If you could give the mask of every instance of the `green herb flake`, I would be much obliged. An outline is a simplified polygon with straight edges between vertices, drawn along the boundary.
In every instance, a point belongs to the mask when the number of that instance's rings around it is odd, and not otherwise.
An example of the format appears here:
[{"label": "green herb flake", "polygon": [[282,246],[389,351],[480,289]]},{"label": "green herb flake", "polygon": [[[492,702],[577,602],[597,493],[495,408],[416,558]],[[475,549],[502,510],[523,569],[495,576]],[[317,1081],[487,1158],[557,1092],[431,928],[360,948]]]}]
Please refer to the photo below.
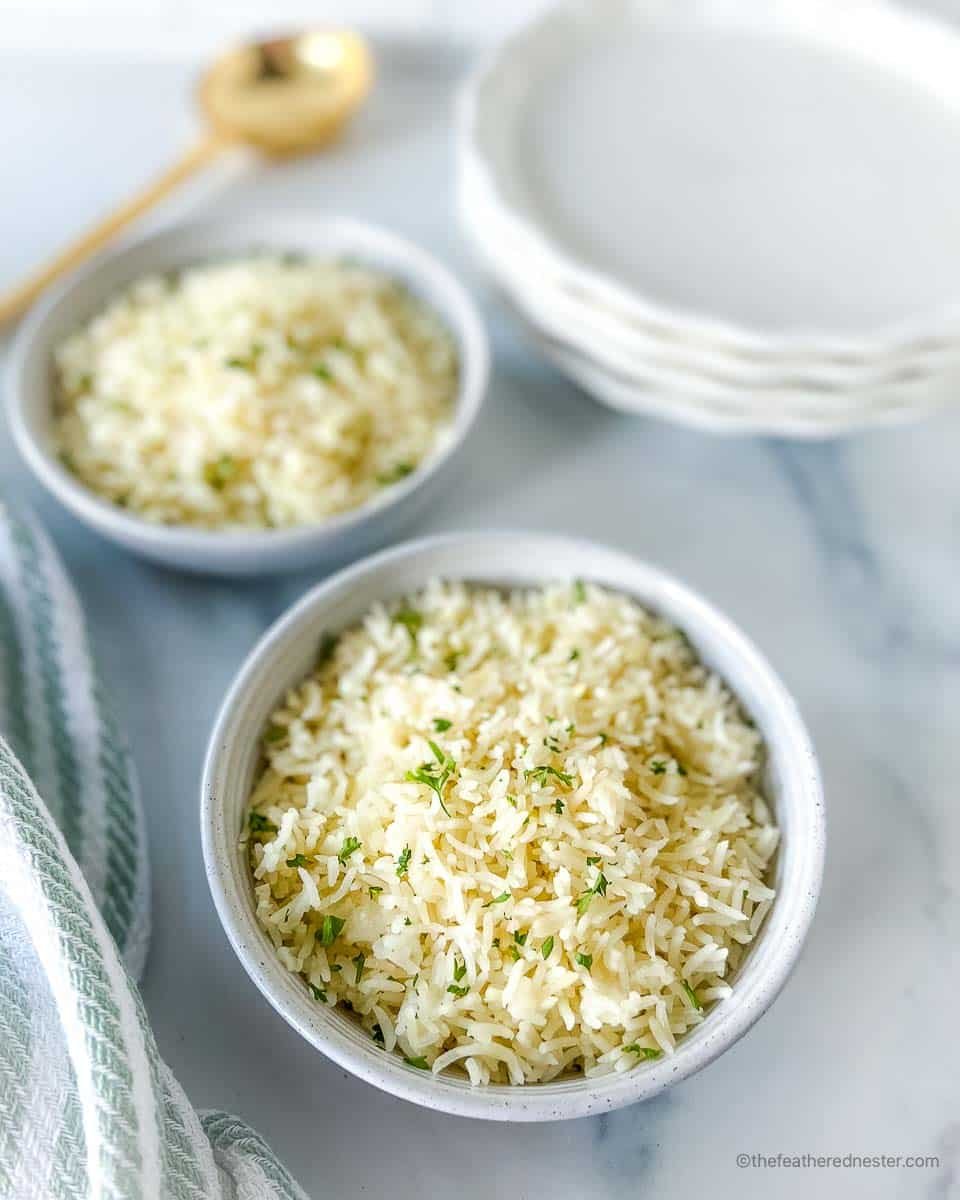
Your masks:
[{"label": "green herb flake", "polygon": [[457,997],[461,998],[467,994],[470,990],[468,985],[458,986],[460,985],[452,984],[447,987],[447,992]]},{"label": "green herb flake", "polygon": [[581,895],[576,902],[576,906],[578,915],[582,916],[588,909],[592,900],[595,895],[605,896],[607,888],[609,882],[604,875],[602,871],[600,871],[592,887]]},{"label": "green herb flake", "polygon": [[686,777],[688,774],[687,769],[681,763],[677,763],[677,773],[682,777]]},{"label": "green herb flake", "polygon": [[573,781],[572,775],[568,774],[548,765],[544,765],[534,768],[525,770],[524,775],[526,780],[536,780],[542,788],[547,785],[548,777],[554,777],[565,786],[570,787]]},{"label": "green herb flake", "polygon": [[325,990],[316,986],[312,983],[308,983],[308,986],[314,998],[320,1002],[325,1004],[329,1000]]},{"label": "green herb flake", "polygon": [[641,1058],[647,1060],[655,1060],[660,1058],[663,1053],[659,1050],[641,1046],[636,1043],[632,1043],[623,1047],[625,1052],[636,1054]]},{"label": "green herb flake", "polygon": [[573,601],[575,605],[583,604],[587,598],[585,585],[583,581],[578,579],[573,583]]},{"label": "green herb flake", "polygon": [[417,1069],[424,1070],[430,1070],[429,1065],[426,1059],[422,1056],[412,1057],[404,1056],[404,1062],[408,1065]]},{"label": "green herb flake", "polygon": [[307,860],[305,856],[299,853],[286,860],[286,866],[289,868],[298,868],[307,866]]},{"label": "green herb flake", "polygon": [[389,486],[399,481],[413,473],[415,469],[412,464],[406,462],[402,462],[397,464],[390,470],[377,475],[377,483],[383,486]]},{"label": "green herb flake", "polygon": [[554,809],[557,814],[560,815],[564,812],[564,804],[563,799],[557,798],[555,802]]},{"label": "green herb flake", "polygon": [[588,866],[598,864],[601,860],[600,856],[588,856],[586,860]]},{"label": "green herb flake", "polygon": [[319,940],[321,945],[325,947],[330,947],[342,931],[345,924],[345,919],[337,917],[331,914],[325,914],[322,920]]},{"label": "green herb flake", "polygon": [[224,365],[231,369],[250,371],[254,370],[255,362],[254,357],[245,358],[238,356],[234,356],[226,359]]},{"label": "green herb flake", "polygon": [[512,807],[517,808],[517,800],[516,796],[508,794],[505,798]]},{"label": "green herb flake", "polygon": [[435,731],[440,733],[445,732],[451,728],[452,723],[449,719],[443,718],[435,718],[433,724]]},{"label": "green herb flake", "polygon": [[575,954],[575,960],[579,965],[583,967],[588,971],[592,968],[593,956],[579,952]]},{"label": "green herb flake", "polygon": [[394,623],[405,626],[412,644],[416,645],[418,633],[422,627],[424,618],[419,611],[407,608],[402,608],[395,613],[393,619]]},{"label": "green herb flake", "polygon": [[325,632],[320,639],[315,666],[318,668],[325,666],[332,658],[335,652],[339,639],[336,635]]},{"label": "green herb flake", "polygon": [[368,889],[369,895],[371,899],[376,899],[383,891],[383,886],[370,886]]},{"label": "green herb flake", "polygon": [[690,1004],[697,1012],[703,1012],[703,1006],[692,987],[685,981],[681,981],[681,985]]},{"label": "green herb flake", "polygon": [[506,902],[511,899],[511,894],[509,891],[505,891],[485,903],[482,907],[486,908]]},{"label": "green herb flake", "polygon": [[262,814],[251,811],[249,818],[249,828],[251,833],[274,833],[278,832],[278,827]]},{"label": "green herb flake", "polygon": [[514,941],[518,946],[524,946],[527,941],[529,931],[522,931],[516,930],[513,935]]},{"label": "green herb flake", "polygon": [[548,959],[554,947],[554,938],[551,934],[541,945],[541,955],[544,960]]},{"label": "green herb flake", "polygon": [[351,961],[356,970],[355,977],[355,984],[359,984],[362,976],[366,960],[365,955],[361,952],[352,958]]},{"label": "green herb flake", "polygon": [[601,746],[605,746],[610,738],[606,732],[600,732],[598,735],[600,742]]},{"label": "green herb flake", "polygon": [[461,652],[455,651],[451,651],[444,657],[444,664],[449,672],[453,672],[456,671],[459,660],[461,656]]},{"label": "green herb flake", "polygon": [[338,860],[341,865],[345,866],[348,858],[354,853],[361,848],[362,843],[356,838],[351,836],[345,839],[338,855]]},{"label": "green herb flake", "polygon": [[650,769],[653,774],[659,776],[665,774],[667,769],[666,763],[660,760],[655,760],[650,765]]},{"label": "green herb flake", "polygon": [[454,759],[448,755],[432,740],[428,740],[428,745],[436,760],[435,764],[428,761],[415,770],[406,772],[404,781],[422,784],[434,791],[443,810],[448,816],[450,815],[443,798],[444,788],[454,774],[457,765]]},{"label": "green herb flake", "polygon": [[453,977],[455,982],[459,982],[466,975],[466,966],[464,960],[455,958],[454,961]]},{"label": "green herb flake", "polygon": [[235,459],[229,455],[222,455],[217,459],[206,463],[203,471],[205,483],[215,490],[222,490],[237,473],[238,465]]},{"label": "green herb flake", "polygon": [[385,1039],[380,1023],[375,1023],[372,1027],[371,1032],[372,1040],[377,1044],[382,1046],[385,1045]]},{"label": "green herb flake", "polygon": [[405,877],[408,873],[409,864],[413,853],[408,845],[400,854],[397,864],[396,873],[399,879]]},{"label": "green herb flake", "polygon": [[574,648],[570,653],[568,661],[572,662],[577,661],[580,657],[580,651],[578,648]]},{"label": "green herb flake", "polygon": [[332,382],[334,379],[334,375],[328,366],[324,363],[318,363],[312,367],[312,374],[325,382]]},{"label": "green herb flake", "polygon": [[412,925],[412,921],[409,917],[405,917],[404,920],[404,925],[408,927]]}]

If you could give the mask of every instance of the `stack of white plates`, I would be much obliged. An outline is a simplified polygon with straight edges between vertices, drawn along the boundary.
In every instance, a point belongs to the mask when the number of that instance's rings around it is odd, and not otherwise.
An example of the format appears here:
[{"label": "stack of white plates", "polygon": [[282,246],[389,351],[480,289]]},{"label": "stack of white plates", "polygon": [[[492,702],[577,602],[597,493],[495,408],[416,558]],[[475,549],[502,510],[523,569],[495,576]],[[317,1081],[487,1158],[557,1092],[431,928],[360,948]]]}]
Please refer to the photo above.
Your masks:
[{"label": "stack of white plates", "polygon": [[875,0],[565,0],[498,48],[465,86],[458,115],[458,186],[463,226],[487,270],[546,355],[600,400],[623,410],[652,413],[709,430],[819,437],[915,417],[960,397],[960,36],[942,22]]}]

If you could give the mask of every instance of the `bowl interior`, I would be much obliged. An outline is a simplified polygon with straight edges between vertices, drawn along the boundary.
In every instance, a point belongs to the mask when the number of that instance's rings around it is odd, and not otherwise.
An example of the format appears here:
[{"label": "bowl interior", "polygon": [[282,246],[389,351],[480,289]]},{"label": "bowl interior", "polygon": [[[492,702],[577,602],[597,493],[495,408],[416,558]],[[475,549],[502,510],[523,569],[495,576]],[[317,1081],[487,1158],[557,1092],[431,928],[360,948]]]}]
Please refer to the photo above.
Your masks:
[{"label": "bowl interior", "polygon": [[[516,1119],[553,1119],[611,1108],[653,1093],[705,1064],[746,1030],[773,999],[789,972],[811,917],[819,886],[823,844],[823,819],[818,774],[812,747],[793,703],[762,658],[726,620],[682,586],[660,572],[609,550],[556,538],[518,535],[483,535],[464,538],[432,538],[387,551],[341,573],[307,595],[265,637],[242,670],[225,702],[209,748],[203,795],[204,850],[211,887],[226,931],[249,973],[273,1005],[309,1041],[347,1068],[388,1091],[433,1107],[468,1115]],[[518,1088],[500,1085],[476,1090],[457,1074],[429,1075],[376,1048],[355,1022],[337,1009],[322,1009],[309,998],[305,984],[282,967],[270,942],[256,922],[248,863],[238,844],[259,758],[259,734],[279,699],[310,670],[322,634],[335,633],[360,619],[374,602],[411,592],[436,576],[506,587],[538,586],[551,580],[587,579],[628,594],[671,619],[686,632],[701,658],[725,679],[765,737],[767,748],[767,790],[783,836],[775,865],[776,900],[739,973],[732,998],[715,1005],[702,1024],[682,1041],[673,1057],[599,1079],[572,1078]]]},{"label": "bowl interior", "polygon": [[111,505],[80,483],[60,462],[53,447],[53,411],[55,392],[53,358],[56,347],[86,321],[94,317],[122,289],[147,274],[173,272],[190,266],[262,252],[307,254],[320,258],[349,258],[379,269],[402,282],[440,317],[456,343],[460,362],[460,378],[449,434],[417,470],[373,500],[318,524],[282,530],[229,532],[229,537],[262,542],[265,547],[347,529],[375,510],[386,508],[415,490],[463,440],[480,407],[488,373],[487,339],[473,304],[457,281],[425,252],[395,235],[350,219],[277,212],[190,223],[167,230],[97,260],[74,276],[27,320],[18,337],[11,361],[10,403],[13,429],[29,462],[60,497],[89,519],[107,518],[114,527],[155,542],[173,538],[202,545],[228,536],[222,532],[156,525]]}]

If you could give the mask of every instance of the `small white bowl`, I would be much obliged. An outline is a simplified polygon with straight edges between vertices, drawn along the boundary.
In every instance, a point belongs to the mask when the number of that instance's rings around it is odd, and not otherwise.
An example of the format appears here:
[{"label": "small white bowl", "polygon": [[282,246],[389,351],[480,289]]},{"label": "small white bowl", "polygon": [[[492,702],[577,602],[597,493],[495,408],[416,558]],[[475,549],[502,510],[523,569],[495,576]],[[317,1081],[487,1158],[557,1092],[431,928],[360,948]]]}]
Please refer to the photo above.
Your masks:
[{"label": "small white bowl", "polygon": [[[663,571],[605,547],[546,535],[491,533],[434,537],[401,545],[349,567],[312,590],[269,630],[247,660],[228,693],[211,736],[202,783],[201,816],[204,860],[210,888],[224,929],[248,974],[274,1008],[312,1045],[357,1076],[393,1094],[432,1109],[479,1118],[522,1121],[556,1120],[606,1111],[650,1097],[700,1069],[737,1041],[772,1003],[794,966],[813,915],[821,881],[825,841],[823,796],[813,747],[792,699],[762,656],[723,615]],[[463,1076],[430,1073],[407,1066],[400,1057],[380,1050],[345,1012],[317,1005],[301,979],[286,970],[256,920],[248,862],[238,846],[259,756],[260,733],[278,702],[312,668],[320,636],[356,623],[376,601],[408,594],[435,576],[508,587],[537,586],[552,580],[586,579],[627,594],[671,620],[687,634],[700,657],[728,683],[765,738],[768,756],[766,789],[779,823],[782,840],[775,867],[777,898],[736,979],[731,997],[717,1004],[669,1057],[601,1078],[572,1078],[539,1085],[471,1087]]]},{"label": "small white bowl", "polygon": [[[8,373],[8,411],[13,436],[24,459],[42,484],[71,512],[103,535],[152,560],[191,571],[228,575],[266,574],[321,563],[336,564],[383,544],[422,510],[438,487],[477,417],[489,378],[489,349],[479,312],[461,285],[425,251],[390,233],[347,218],[276,211],[202,220],[180,225],[105,256],[71,277],[27,318],[15,340]],[[173,271],[202,261],[233,258],[259,250],[306,253],[321,258],[349,256],[397,277],[437,313],[456,341],[460,360],[460,381],[451,428],[444,444],[413,473],[367,504],[317,523],[285,529],[256,531],[212,531],[151,523],[104,500],[78,480],[60,462],[52,446],[53,354],[57,345],[126,286],[146,274]]]}]

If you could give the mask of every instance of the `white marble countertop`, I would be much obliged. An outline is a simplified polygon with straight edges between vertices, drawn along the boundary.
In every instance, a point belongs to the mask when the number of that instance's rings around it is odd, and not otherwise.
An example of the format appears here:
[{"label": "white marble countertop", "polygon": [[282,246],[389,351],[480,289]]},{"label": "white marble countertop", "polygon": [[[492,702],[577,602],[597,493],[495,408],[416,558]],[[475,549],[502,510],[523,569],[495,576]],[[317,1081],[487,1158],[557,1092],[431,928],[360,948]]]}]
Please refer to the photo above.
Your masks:
[{"label": "white marble countertop", "polygon": [[[555,530],[600,539],[662,564],[704,591],[756,639],[798,697],[822,756],[830,822],[827,872],[821,905],[798,969],[771,1013],[723,1059],[654,1102],[586,1121],[533,1127],[475,1123],[423,1111],[357,1082],[304,1045],[261,998],[235,959],[214,913],[202,868],[198,827],[199,772],[212,717],[240,660],[269,622],[316,578],[311,574],[246,584],[187,578],[144,565],[99,540],[58,510],[27,478],[0,429],[0,469],[5,487],[34,505],[55,537],[82,595],[109,684],[126,719],[143,785],[152,849],[154,934],[143,992],[162,1052],[195,1104],[232,1109],[257,1126],[314,1197],[492,1197],[615,1200],[644,1195],[683,1200],[698,1195],[753,1197],[940,1198],[960,1195],[960,1041],[956,1033],[960,907],[954,872],[960,850],[960,737],[960,612],[957,601],[960,542],[959,411],[912,428],[822,445],[710,438],[600,409],[532,357],[487,296],[497,365],[488,403],[455,488],[419,531],[494,526]],[[8,280],[163,161],[189,134],[186,65],[56,60],[0,59],[5,213],[0,279]],[[337,155],[246,174],[218,201],[226,206],[299,204],[353,213],[382,222],[436,250],[481,294],[455,228],[450,194],[449,95],[461,63],[408,50],[389,56],[377,101]],[[737,1154],[937,1155],[940,1167],[909,1169],[738,1168]]]}]

